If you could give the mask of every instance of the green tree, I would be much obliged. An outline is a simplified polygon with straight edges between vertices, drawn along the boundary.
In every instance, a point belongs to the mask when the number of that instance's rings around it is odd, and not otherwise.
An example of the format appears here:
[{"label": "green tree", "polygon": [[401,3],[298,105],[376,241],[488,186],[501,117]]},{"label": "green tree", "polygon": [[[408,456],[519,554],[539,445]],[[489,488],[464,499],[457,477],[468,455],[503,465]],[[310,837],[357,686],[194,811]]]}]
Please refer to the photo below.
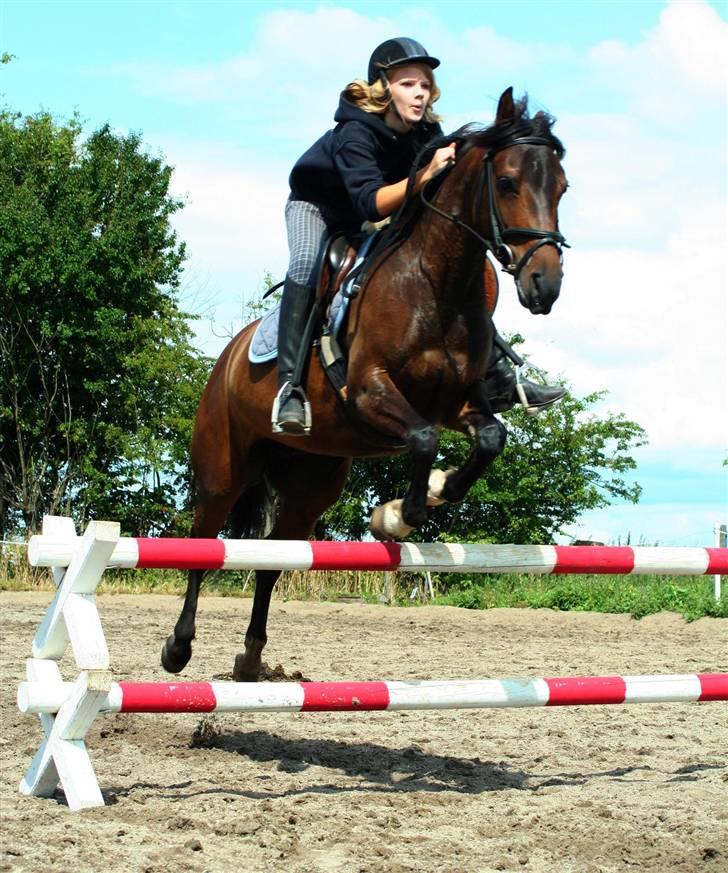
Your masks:
[{"label": "green tree", "polygon": [[[597,392],[581,399],[569,394],[547,411],[532,418],[519,406],[503,417],[509,432],[505,449],[460,504],[445,505],[432,510],[428,524],[415,535],[419,540],[442,539],[523,543],[546,543],[586,510],[606,506],[616,499],[638,502],[641,488],[623,477],[636,466],[629,452],[646,442],[643,428],[621,415],[609,414],[600,417],[590,410],[604,395]],[[356,462],[341,501],[326,514],[319,535],[360,538],[366,531],[372,506],[405,494],[409,483],[409,459],[404,456]],[[442,431],[437,467],[459,466],[470,452],[470,441],[456,432]]]},{"label": "green tree", "polygon": [[0,113],[0,487],[0,526],[3,532],[21,527],[36,530],[43,512],[69,511],[80,521],[89,516],[117,518],[128,533],[168,530],[178,524],[177,512],[185,498],[186,453],[197,400],[210,364],[193,349],[186,315],[175,298],[185,253],[169,222],[182,203],[168,194],[172,169],[159,158],[145,153],[138,134],[118,135],[106,125],[82,142],[78,119],[58,124],[46,112],[27,118],[6,111]]}]

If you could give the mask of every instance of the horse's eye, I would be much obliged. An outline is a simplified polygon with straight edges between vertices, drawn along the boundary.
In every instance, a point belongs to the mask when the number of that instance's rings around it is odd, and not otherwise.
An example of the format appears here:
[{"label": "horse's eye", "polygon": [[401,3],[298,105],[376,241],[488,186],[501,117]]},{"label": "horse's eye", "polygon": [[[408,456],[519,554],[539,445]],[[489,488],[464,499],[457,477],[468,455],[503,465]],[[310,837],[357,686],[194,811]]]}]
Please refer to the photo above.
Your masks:
[{"label": "horse's eye", "polygon": [[498,177],[497,183],[498,189],[500,193],[505,194],[517,193],[516,183],[513,178],[506,176]]}]

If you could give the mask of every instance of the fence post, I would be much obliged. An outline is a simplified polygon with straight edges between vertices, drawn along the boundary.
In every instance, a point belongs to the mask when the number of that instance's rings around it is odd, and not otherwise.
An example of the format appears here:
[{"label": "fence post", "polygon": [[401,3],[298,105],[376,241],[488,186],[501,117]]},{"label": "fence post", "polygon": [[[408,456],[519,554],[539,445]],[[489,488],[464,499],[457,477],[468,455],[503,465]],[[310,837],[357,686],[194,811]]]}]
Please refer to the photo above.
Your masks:
[{"label": "fence post", "polygon": [[[714,528],[715,534],[715,546],[720,548],[728,546],[728,526],[716,523]],[[719,573],[714,575],[714,597],[717,603],[719,602],[721,597],[721,576]]]}]

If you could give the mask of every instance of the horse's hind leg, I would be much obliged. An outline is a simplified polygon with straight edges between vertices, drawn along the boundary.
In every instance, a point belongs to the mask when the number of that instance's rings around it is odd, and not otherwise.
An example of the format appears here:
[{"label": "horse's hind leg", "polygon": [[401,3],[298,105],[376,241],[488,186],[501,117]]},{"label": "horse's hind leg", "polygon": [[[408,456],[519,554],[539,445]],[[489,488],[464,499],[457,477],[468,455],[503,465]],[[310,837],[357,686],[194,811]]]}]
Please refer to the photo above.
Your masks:
[{"label": "horse's hind leg", "polygon": [[[310,537],[317,520],[338,498],[344,486],[352,460],[312,455],[299,455],[283,464],[274,464],[269,466],[269,479],[280,495],[278,517],[270,538],[301,540]],[[255,593],[250,622],[245,635],[245,650],[235,658],[233,677],[234,681],[257,681],[262,663],[262,653],[267,641],[267,621],[273,589],[281,571],[257,571]]]},{"label": "horse's hind leg", "polygon": [[[182,610],[173,632],[164,643],[161,654],[161,664],[168,673],[179,673],[186,665],[192,656],[192,641],[195,636],[195,621],[200,587],[205,574],[204,570],[190,570],[188,574],[188,582]],[[223,527],[237,497],[235,493],[219,497],[198,501],[193,528],[193,537],[215,537]]]},{"label": "horse's hind leg", "polygon": [[179,673],[187,665],[192,655],[192,641],[195,635],[195,620],[199,591],[204,574],[203,570],[191,570],[188,574],[188,582],[182,612],[175,626],[173,634],[168,637],[163,646],[161,654],[161,664],[165,671],[172,673]]}]

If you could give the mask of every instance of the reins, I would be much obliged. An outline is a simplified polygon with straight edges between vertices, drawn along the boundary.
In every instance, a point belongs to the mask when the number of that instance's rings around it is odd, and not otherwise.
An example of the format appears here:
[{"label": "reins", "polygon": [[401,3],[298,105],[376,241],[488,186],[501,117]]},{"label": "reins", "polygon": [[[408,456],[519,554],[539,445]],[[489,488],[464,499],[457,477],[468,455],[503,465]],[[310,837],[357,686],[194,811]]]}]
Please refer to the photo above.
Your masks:
[{"label": "reins", "polygon": [[[506,272],[510,274],[517,281],[521,271],[538,249],[546,245],[554,245],[562,257],[562,247],[570,247],[561,232],[524,227],[507,227],[502,219],[495,194],[493,160],[496,154],[510,147],[529,144],[552,147],[551,141],[546,137],[535,135],[528,135],[515,137],[491,148],[486,152],[482,160],[477,183],[475,201],[475,216],[481,215],[483,196],[487,190],[489,220],[491,229],[492,239],[486,238],[469,224],[461,220],[457,213],[448,213],[438,208],[425,194],[425,185],[420,191],[420,199],[424,206],[443,218],[474,236],[498,261]],[[517,262],[508,241],[518,241],[524,238],[537,240]]]}]

